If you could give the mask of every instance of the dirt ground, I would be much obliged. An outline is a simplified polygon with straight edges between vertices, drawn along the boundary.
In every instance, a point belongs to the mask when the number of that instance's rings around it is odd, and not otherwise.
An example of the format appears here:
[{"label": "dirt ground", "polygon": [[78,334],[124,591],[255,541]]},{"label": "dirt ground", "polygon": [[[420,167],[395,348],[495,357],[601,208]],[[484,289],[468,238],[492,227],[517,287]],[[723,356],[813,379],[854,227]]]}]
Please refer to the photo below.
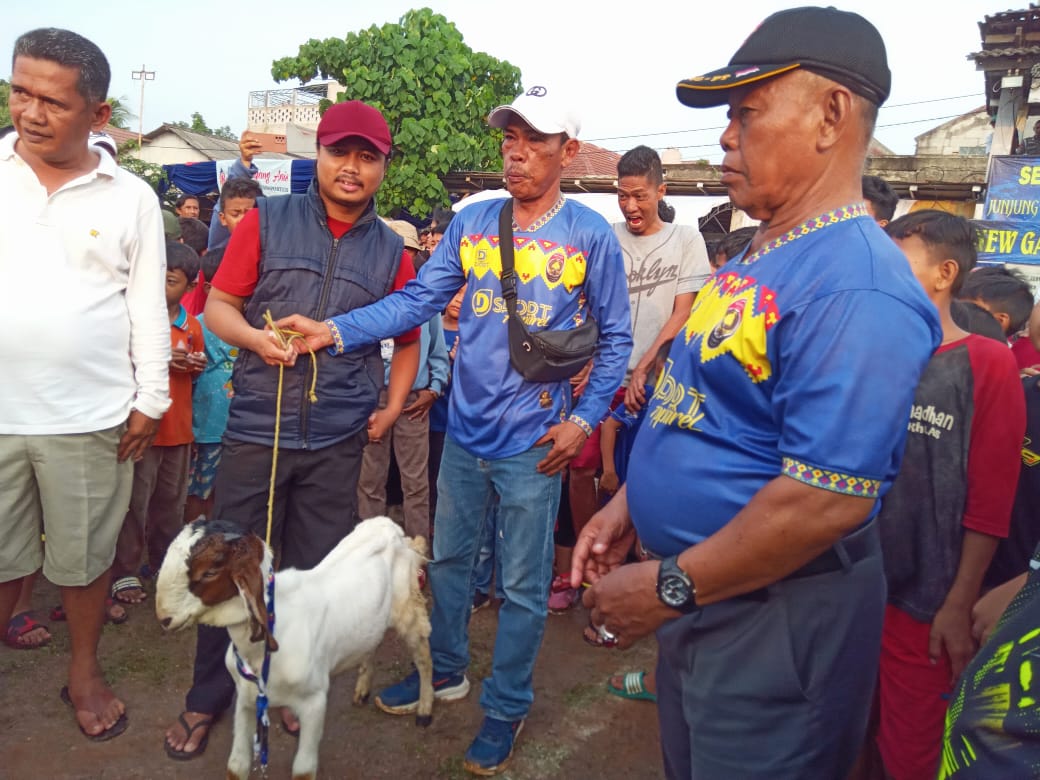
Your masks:
[{"label": "dirt ground", "polygon": [[[152,595],[144,605],[133,607],[127,624],[105,626],[99,654],[107,677],[127,705],[131,725],[121,737],[105,743],[90,743],[78,731],[72,713],[58,696],[66,670],[68,640],[67,625],[44,620],[50,606],[58,603],[57,590],[40,578],[33,602],[39,618],[48,622],[54,638],[49,647],[31,652],[0,647],[0,779],[109,780],[223,777],[231,736],[231,719],[227,716],[215,726],[205,755],[190,762],[172,762],[163,751],[163,732],[183,707],[183,696],[189,685],[194,647],[194,631],[164,636],[154,616]],[[649,640],[626,652],[591,648],[580,637],[588,614],[581,607],[550,619],[535,675],[536,700],[511,765],[502,776],[508,780],[650,778],[662,777],[656,711],[651,703],[617,699],[605,690],[606,677],[615,672],[644,668],[653,663],[655,646]],[[350,704],[355,675],[349,672],[333,681],[318,771],[322,778],[426,778],[442,780],[470,777],[462,768],[462,756],[481,722],[478,681],[488,674],[497,615],[493,608],[476,613],[471,623],[472,660],[469,675],[475,689],[465,701],[436,705],[433,724],[426,730],[415,727],[412,717],[397,718],[380,713],[372,704],[358,708]],[[409,669],[406,651],[393,635],[383,643],[373,681],[374,690],[395,681]],[[272,726],[269,778],[288,778],[295,741]]]}]

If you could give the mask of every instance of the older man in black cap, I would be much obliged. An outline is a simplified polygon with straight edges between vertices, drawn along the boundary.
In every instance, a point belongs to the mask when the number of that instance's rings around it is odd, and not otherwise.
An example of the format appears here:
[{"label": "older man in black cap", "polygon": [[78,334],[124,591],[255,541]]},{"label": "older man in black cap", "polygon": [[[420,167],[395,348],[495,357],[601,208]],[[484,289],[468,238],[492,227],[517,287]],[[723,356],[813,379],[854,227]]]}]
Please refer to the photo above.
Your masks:
[{"label": "older man in black cap", "polygon": [[[734,204],[762,223],[744,256],[732,262],[703,289],[673,346],[632,453],[628,484],[584,529],[576,549],[572,582],[593,581],[584,598],[604,644],[626,646],[655,630],[660,644],[658,703],[666,773],[670,778],[845,778],[863,738],[878,664],[885,586],[874,516],[899,467],[914,387],[940,336],[938,317],[914,279],[905,258],[872,220],[861,195],[861,172],[878,107],[889,94],[890,78],[882,39],[864,18],[827,7],[780,11],[763,22],[723,69],[678,84],[679,100],[693,107],[729,104],[722,179]],[[619,568],[635,529],[653,560]]]}]

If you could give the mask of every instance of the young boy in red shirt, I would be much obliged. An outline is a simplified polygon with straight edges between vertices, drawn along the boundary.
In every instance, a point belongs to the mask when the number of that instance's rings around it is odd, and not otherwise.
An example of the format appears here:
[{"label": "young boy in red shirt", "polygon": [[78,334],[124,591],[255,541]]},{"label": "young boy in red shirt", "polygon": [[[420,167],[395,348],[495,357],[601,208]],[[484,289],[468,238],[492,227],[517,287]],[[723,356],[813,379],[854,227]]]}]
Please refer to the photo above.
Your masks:
[{"label": "young boy in red shirt", "polygon": [[149,571],[158,571],[169,543],[180,530],[187,493],[192,441],[192,380],[205,368],[204,338],[201,324],[180,304],[181,296],[194,285],[199,272],[200,262],[197,253],[185,244],[168,241],[166,246],[167,262],[165,293],[171,327],[170,394],[172,403],[162,418],[155,439],[143,458],[135,463],[133,487],[130,506],[118,539],[112,571],[112,597],[125,604],[141,603],[147,597],[136,571],[146,549]]},{"label": "young boy in red shirt", "polygon": [[977,648],[971,633],[971,611],[999,539],[1007,536],[1025,424],[1024,400],[1014,359],[1004,343],[959,329],[949,308],[976,260],[974,231],[966,220],[943,212],[928,210],[911,213],[892,222],[885,228],[907,256],[915,275],[939,311],[944,339],[924,371],[911,408],[906,449],[900,473],[883,502],[879,517],[888,593],[879,675],[879,725],[877,741],[888,778],[905,780],[936,776],[945,712],[956,681]]}]

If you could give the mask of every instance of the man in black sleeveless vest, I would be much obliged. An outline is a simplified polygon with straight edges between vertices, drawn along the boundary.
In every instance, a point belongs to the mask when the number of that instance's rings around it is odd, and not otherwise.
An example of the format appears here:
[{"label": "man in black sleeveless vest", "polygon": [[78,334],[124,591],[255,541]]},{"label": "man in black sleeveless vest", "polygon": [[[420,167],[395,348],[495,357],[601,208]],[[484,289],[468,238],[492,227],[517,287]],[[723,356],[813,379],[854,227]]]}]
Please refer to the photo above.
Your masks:
[{"label": "man in black sleeveless vest", "polygon": [[[391,371],[387,408],[374,414],[383,380],[383,367],[378,343],[335,360],[323,350],[317,352],[317,402],[308,400],[312,373],[309,357],[296,362],[293,350],[285,350],[263,326],[267,310],[276,318],[302,310],[317,319],[372,303],[415,277],[411,262],[402,262],[403,241],[377,217],[373,198],[383,180],[392,150],[389,128],[379,111],[357,100],[330,106],[319,125],[316,175],[307,193],[263,199],[237,226],[212,285],[205,313],[206,323],[217,336],[241,349],[232,378],[234,392],[215,484],[214,516],[264,536],[276,413],[279,366],[284,367],[277,476],[271,541],[280,567],[313,568],[357,523],[357,485],[362,451],[369,438],[379,439],[398,416],[417,373],[418,330],[398,336]],[[235,687],[223,664],[229,637],[224,629],[200,626],[192,687],[184,711],[166,733],[166,750],[172,759],[189,760],[204,752],[213,718],[228,707]],[[294,717],[284,712],[283,725],[295,732]]]}]

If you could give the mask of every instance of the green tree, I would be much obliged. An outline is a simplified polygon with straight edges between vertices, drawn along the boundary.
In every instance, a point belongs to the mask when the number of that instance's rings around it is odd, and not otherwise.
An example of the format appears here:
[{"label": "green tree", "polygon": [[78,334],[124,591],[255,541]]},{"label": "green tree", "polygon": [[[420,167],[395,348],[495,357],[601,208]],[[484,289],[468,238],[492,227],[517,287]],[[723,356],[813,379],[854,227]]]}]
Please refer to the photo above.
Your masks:
[{"label": "green tree", "polygon": [[212,130],[206,123],[200,112],[193,112],[191,119],[191,123],[180,121],[174,123],[175,126],[198,133],[214,136],[225,140],[238,141],[238,136],[226,125]]},{"label": "green tree", "polygon": [[145,181],[157,192],[161,183],[166,180],[166,173],[161,165],[145,162],[133,156],[136,151],[136,139],[132,142],[124,145],[119,154],[118,162],[121,167],[137,176]]},{"label": "green tree", "polygon": [[125,101],[125,97],[116,98],[110,96],[107,100],[112,110],[109,124],[120,129],[128,129],[130,120],[138,118],[131,111]]},{"label": "green tree", "polygon": [[274,61],[271,72],[276,81],[299,79],[303,84],[317,78],[334,79],[346,88],[340,99],[360,99],[381,109],[390,127],[396,149],[379,197],[379,211],[385,215],[406,208],[413,214],[424,214],[449,200],[439,177],[453,170],[500,170],[499,135],[489,132],[484,120],[495,106],[512,101],[520,89],[521,77],[519,69],[507,62],[468,48],[455,24],[427,8],[407,12],[398,22],[347,34],[347,38],[313,39],[300,46],[298,55]]},{"label": "green tree", "polygon": [[9,106],[10,85],[7,81],[0,79],[0,127],[5,127],[12,124]]}]

